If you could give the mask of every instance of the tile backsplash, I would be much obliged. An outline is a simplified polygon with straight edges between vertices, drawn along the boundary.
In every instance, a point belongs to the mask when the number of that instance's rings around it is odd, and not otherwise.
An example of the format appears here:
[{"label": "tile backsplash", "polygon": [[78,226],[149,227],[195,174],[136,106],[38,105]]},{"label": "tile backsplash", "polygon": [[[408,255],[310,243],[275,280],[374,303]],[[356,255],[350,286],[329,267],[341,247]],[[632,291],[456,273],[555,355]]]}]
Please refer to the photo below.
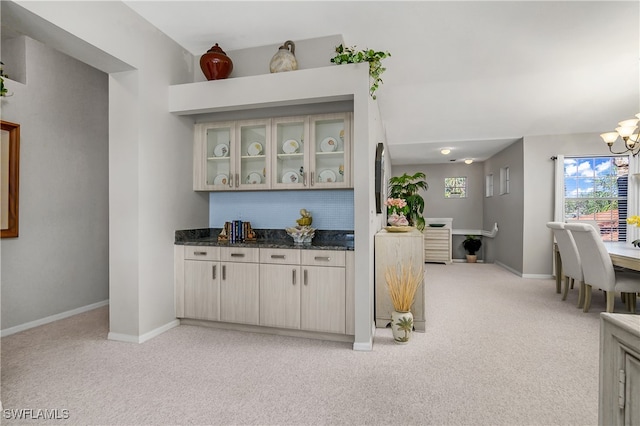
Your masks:
[{"label": "tile backsplash", "polygon": [[354,207],[353,190],[316,190],[256,191],[218,192],[211,192],[209,202],[209,227],[214,228],[221,228],[225,222],[235,220],[250,221],[253,228],[260,229],[273,229],[290,227],[296,225],[295,220],[301,217],[299,211],[303,208],[311,212],[313,219],[312,227],[321,230],[354,230]]}]

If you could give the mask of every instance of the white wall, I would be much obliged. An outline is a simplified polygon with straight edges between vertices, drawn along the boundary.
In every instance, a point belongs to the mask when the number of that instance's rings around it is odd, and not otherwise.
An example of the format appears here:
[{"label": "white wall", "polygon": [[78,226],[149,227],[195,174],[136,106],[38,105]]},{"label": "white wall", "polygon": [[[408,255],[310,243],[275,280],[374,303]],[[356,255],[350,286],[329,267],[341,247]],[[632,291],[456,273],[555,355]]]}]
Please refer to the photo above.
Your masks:
[{"label": "white wall", "polygon": [[[546,226],[547,222],[553,220],[554,198],[554,161],[550,158],[557,155],[574,156],[611,155],[607,147],[598,134],[588,133],[581,134],[534,136],[524,137],[524,158],[525,180],[524,192],[526,196],[524,201],[523,232],[523,273],[528,274],[551,274],[552,270],[552,234]],[[630,178],[629,183],[629,192],[638,191],[638,183]]]},{"label": "white wall", "polygon": [[175,323],[173,303],[173,242],[175,229],[207,227],[207,196],[192,192],[192,121],[168,113],[167,102],[169,85],[190,81],[193,74],[193,56],[187,52],[120,2],[25,2],[11,6],[25,9],[30,21],[45,22],[38,26],[38,34],[47,29],[52,34],[47,37],[69,53],[101,69],[123,71],[109,75],[109,164],[110,338],[131,341],[143,341]]},{"label": "white wall", "polygon": [[[446,164],[433,164],[406,166],[392,166],[392,176],[401,176],[404,172],[411,175],[417,172],[424,172],[429,186],[428,190],[419,192],[425,201],[424,217],[435,217],[439,218],[448,217],[453,218],[453,229],[482,229],[483,221],[483,196],[484,192],[483,163],[465,164],[461,162]],[[444,198],[444,179],[449,177],[467,177],[467,198],[449,199]]]},{"label": "white wall", "polygon": [[32,39],[22,36],[11,40],[3,40],[3,46],[12,45],[2,56],[3,63],[22,62],[21,73],[27,85],[7,80],[7,88],[15,94],[11,97],[2,99],[2,119],[21,125],[19,200],[19,237],[1,240],[2,274],[1,298],[3,335],[12,330],[20,331],[21,326],[108,300],[108,121],[108,76],[100,71],[54,50]]},{"label": "white wall", "polygon": [[[528,197],[525,189],[525,179],[523,169],[523,141],[519,140],[484,162],[484,175],[493,174],[494,178],[494,197],[484,198],[484,229],[490,230],[496,222],[499,230],[495,238],[488,243],[489,248],[488,258],[495,262],[518,274],[523,273],[523,263],[524,237],[523,233],[525,212],[524,205],[524,199]],[[510,193],[500,195],[500,170],[504,167],[509,167],[510,183]]]}]

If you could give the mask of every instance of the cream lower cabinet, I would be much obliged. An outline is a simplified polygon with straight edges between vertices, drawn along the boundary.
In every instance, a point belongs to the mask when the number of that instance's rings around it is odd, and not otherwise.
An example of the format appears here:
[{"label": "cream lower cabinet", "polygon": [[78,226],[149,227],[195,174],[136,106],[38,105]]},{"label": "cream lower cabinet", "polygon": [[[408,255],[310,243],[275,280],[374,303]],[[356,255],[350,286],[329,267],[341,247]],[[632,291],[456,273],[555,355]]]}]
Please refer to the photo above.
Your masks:
[{"label": "cream lower cabinet", "polygon": [[354,252],[325,250],[183,246],[175,246],[176,314],[177,318],[198,319],[315,332],[354,335]]},{"label": "cream lower cabinet", "polygon": [[222,247],[221,253],[220,314],[220,321],[248,324],[259,324],[259,272],[258,257],[255,249],[249,248],[234,248]]},{"label": "cream lower cabinet", "polygon": [[[276,327],[293,328],[302,330],[345,334],[346,327],[345,323],[346,313],[345,309],[346,291],[345,252],[318,250],[260,249],[260,325]],[[273,263],[290,263],[288,264],[271,264]]]},{"label": "cream lower cabinet", "polygon": [[186,260],[184,265],[185,277],[184,304],[184,316],[190,318],[219,321],[220,317],[220,300],[219,296],[220,290],[220,262],[206,261]]},{"label": "cream lower cabinet", "polygon": [[342,267],[302,266],[303,282],[301,293],[301,328],[305,330],[345,334],[345,269]]},{"label": "cream lower cabinet", "polygon": [[[423,235],[420,231],[414,230],[407,232],[396,233],[382,230],[375,235],[375,307],[376,327],[383,328],[388,326],[391,321],[391,314],[394,308],[387,288],[385,274],[388,267],[400,272],[399,266],[403,264],[407,267],[411,265],[414,271],[424,272],[423,251],[424,240]],[[425,332],[425,291],[424,280],[418,289],[411,309],[414,319],[414,327],[416,331]]]},{"label": "cream lower cabinet", "polygon": [[219,295],[220,281],[220,251],[218,247],[180,246],[176,246],[176,258],[185,259],[182,263],[176,262],[176,316],[183,316],[196,319],[219,321],[220,305]]}]

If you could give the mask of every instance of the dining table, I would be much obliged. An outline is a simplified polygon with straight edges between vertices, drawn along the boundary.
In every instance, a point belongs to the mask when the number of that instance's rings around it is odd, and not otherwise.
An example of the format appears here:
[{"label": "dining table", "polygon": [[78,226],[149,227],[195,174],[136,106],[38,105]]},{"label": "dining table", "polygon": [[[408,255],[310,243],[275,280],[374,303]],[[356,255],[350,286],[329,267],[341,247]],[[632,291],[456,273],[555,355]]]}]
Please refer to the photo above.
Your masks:
[{"label": "dining table", "polygon": [[[635,247],[629,242],[623,242],[605,241],[604,244],[608,252],[614,266],[622,267],[631,270],[640,271],[640,248]],[[555,275],[556,281],[556,292],[561,293],[562,271],[562,260],[556,243],[554,243],[554,255],[556,266],[556,271]]]}]

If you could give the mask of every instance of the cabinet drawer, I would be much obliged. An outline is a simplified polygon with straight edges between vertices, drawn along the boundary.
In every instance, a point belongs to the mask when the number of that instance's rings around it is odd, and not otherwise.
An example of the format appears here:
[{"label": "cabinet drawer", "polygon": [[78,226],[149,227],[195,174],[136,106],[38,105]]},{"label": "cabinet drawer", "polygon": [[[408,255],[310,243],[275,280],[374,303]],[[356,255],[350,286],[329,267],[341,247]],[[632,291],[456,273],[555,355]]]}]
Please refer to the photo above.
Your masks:
[{"label": "cabinet drawer", "polygon": [[240,262],[253,263],[257,263],[259,259],[259,248],[242,247],[221,247],[220,257],[222,261]]},{"label": "cabinet drawer", "polygon": [[345,251],[316,250],[301,250],[301,262],[303,265],[316,266],[345,266]]},{"label": "cabinet drawer", "polygon": [[425,231],[425,239],[427,240],[442,239],[448,239],[449,237],[449,231],[448,229],[446,230],[431,230]]},{"label": "cabinet drawer", "polygon": [[184,250],[184,258],[192,260],[220,260],[220,247],[204,246],[185,246]]},{"label": "cabinet drawer", "polygon": [[430,249],[437,250],[448,250],[449,248],[449,244],[448,240],[443,241],[441,240],[437,240],[435,241],[425,241],[425,246],[424,246],[426,250]]},{"label": "cabinet drawer", "polygon": [[287,264],[296,265],[300,264],[300,250],[292,249],[283,249],[261,248],[259,255],[260,263],[279,264]]}]

